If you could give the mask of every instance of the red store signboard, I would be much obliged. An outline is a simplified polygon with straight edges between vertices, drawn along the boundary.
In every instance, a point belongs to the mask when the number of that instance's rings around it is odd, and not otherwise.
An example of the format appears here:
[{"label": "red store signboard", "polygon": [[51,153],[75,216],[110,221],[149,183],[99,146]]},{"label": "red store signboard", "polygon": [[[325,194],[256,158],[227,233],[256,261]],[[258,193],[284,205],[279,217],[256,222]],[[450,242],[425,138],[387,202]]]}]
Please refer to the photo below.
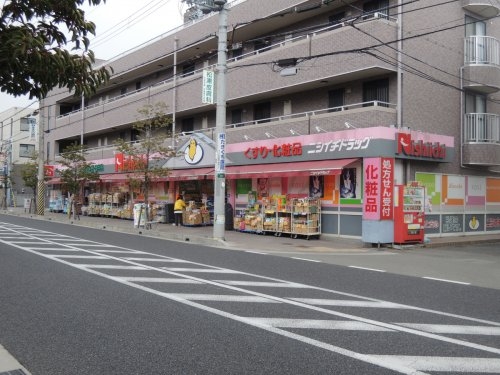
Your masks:
[{"label": "red store signboard", "polygon": [[364,189],[363,212],[363,218],[367,220],[393,220],[394,184],[394,158],[364,158]]}]

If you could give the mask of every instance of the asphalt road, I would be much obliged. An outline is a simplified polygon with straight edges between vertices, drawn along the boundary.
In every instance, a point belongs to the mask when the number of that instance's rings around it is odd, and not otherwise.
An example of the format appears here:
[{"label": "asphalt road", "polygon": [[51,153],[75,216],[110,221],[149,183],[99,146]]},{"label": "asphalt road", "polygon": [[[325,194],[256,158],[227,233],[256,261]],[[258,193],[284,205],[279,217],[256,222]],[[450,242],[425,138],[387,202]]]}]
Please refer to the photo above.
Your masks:
[{"label": "asphalt road", "polygon": [[[316,374],[469,373],[500,373],[500,290],[313,261],[230,250],[14,217],[0,224],[0,343],[33,374]],[[386,256],[386,264],[391,263],[392,256]]]}]

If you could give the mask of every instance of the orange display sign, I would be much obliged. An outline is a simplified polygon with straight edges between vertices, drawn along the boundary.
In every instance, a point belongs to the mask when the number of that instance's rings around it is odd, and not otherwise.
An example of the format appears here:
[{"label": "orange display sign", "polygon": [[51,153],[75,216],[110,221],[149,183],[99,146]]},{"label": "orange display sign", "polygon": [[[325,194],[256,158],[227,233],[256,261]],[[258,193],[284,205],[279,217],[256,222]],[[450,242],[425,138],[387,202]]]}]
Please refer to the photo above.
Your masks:
[{"label": "orange display sign", "polygon": [[54,166],[49,165],[45,165],[44,168],[44,176],[47,177],[54,177],[55,175],[55,170]]}]

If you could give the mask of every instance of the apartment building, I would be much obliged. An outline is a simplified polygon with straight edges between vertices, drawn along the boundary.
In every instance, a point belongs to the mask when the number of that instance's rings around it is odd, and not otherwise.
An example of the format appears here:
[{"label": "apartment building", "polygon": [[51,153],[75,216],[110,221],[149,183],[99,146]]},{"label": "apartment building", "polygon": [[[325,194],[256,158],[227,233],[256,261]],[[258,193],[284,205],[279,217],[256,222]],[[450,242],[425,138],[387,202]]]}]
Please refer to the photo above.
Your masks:
[{"label": "apartment building", "polygon": [[[421,1],[385,0],[356,1],[310,0],[238,0],[227,3],[228,17],[225,142],[227,193],[237,212],[247,210],[249,193],[257,190],[257,178],[267,178],[269,188],[263,206],[274,196],[299,197],[312,195],[314,177],[321,177],[321,232],[327,235],[360,237],[370,243],[390,242],[394,232],[394,211],[399,204],[394,187],[415,181],[426,188],[425,219],[421,215],[418,223],[428,236],[466,235],[500,230],[500,19],[500,0]],[[212,12],[170,31],[148,44],[102,64],[114,69],[111,81],[93,97],[81,99],[64,90],[54,90],[41,105],[41,117],[45,131],[45,151],[50,164],[57,165],[59,155],[67,145],[82,142],[89,147],[88,159],[101,166],[101,183],[89,186],[88,191],[126,191],[126,173],[118,167],[114,140],[121,138],[133,142],[137,136],[131,126],[136,119],[138,109],[146,103],[165,102],[174,120],[172,144],[182,155],[165,161],[165,168],[171,169],[170,176],[157,184],[155,192],[157,200],[172,201],[176,193],[183,192],[194,200],[212,195],[217,135],[216,106],[206,99],[208,72],[216,70],[219,13]],[[193,140],[199,153],[196,158],[188,158],[184,152]],[[60,192],[55,178],[52,187],[54,192]]]},{"label": "apartment building", "polygon": [[13,107],[0,113],[0,164],[2,173],[0,179],[0,201],[9,206],[20,204],[25,196],[31,195],[34,193],[24,186],[24,181],[22,178],[22,165],[32,160],[37,147],[37,127],[38,121],[37,110],[30,108]]}]

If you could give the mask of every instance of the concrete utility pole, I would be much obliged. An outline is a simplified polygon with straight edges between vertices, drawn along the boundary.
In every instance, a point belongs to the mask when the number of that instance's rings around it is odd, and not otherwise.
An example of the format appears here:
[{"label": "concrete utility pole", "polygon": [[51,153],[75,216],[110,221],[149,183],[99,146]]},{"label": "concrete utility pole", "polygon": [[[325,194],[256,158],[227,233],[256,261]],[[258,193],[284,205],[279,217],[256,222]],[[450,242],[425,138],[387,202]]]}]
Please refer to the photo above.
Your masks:
[{"label": "concrete utility pole", "polygon": [[37,194],[37,215],[43,216],[45,208],[45,200],[44,163],[44,124],[43,120],[44,116],[44,107],[40,106],[39,113],[38,136],[38,155]]},{"label": "concrete utility pole", "polygon": [[216,132],[217,139],[216,148],[214,198],[214,225],[213,238],[220,239],[224,240],[225,232],[225,158],[226,135],[225,133],[226,119],[226,82],[227,60],[227,17],[226,0],[215,0],[214,4],[220,7],[219,12],[218,52],[217,73],[217,81]]},{"label": "concrete utility pole", "polygon": [[219,12],[218,35],[218,53],[216,87],[217,98],[216,105],[216,143],[215,166],[214,195],[214,213],[213,238],[224,240],[225,230],[225,156],[226,136],[225,132],[226,120],[226,82],[227,60],[227,0],[181,0],[191,6],[192,14],[195,15],[217,11]]}]

